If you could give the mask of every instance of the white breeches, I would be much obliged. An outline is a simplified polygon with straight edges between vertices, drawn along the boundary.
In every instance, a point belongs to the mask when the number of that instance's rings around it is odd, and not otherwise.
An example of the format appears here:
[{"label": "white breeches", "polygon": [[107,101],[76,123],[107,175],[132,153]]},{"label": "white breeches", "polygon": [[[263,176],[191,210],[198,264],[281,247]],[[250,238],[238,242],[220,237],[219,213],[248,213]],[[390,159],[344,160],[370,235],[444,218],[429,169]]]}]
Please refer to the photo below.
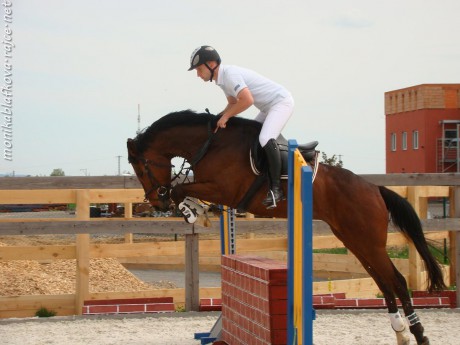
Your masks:
[{"label": "white breeches", "polygon": [[262,147],[264,147],[270,139],[276,139],[280,135],[282,130],[285,126],[292,114],[294,109],[294,101],[292,97],[286,97],[280,102],[274,105],[266,112],[261,112],[256,116],[255,120],[262,123],[262,128],[259,137],[259,141]]}]

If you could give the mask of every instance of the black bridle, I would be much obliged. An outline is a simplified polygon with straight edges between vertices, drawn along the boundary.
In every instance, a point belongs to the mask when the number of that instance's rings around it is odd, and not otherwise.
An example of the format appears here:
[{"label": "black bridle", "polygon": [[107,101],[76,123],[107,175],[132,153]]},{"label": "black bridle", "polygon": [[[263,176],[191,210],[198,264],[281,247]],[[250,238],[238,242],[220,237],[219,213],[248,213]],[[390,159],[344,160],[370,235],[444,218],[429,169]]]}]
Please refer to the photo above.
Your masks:
[{"label": "black bridle", "polygon": [[[173,177],[168,185],[162,185],[154,175],[149,166],[172,169],[175,166],[171,164],[160,164],[150,160],[146,159],[142,156],[129,156],[128,159],[129,163],[133,164],[135,162],[140,161],[144,167],[143,173],[147,174],[151,185],[150,189],[145,192],[144,197],[144,202],[148,202],[149,200],[148,196],[156,190],[159,200],[163,202],[170,199],[171,183],[179,178],[181,171],[186,170],[185,177],[187,178],[190,171],[203,157],[206,154],[215,134],[212,128],[211,121],[209,121],[207,125],[208,137],[204,144],[191,160],[190,167],[184,169],[185,159],[179,172]],[[209,113],[208,109],[205,110]]]},{"label": "black bridle", "polygon": [[143,156],[139,157],[135,157],[131,156],[128,159],[131,164],[136,161],[140,161],[144,167],[144,171],[142,173],[147,175],[151,186],[150,189],[146,190],[144,197],[144,202],[149,202],[149,196],[152,192],[156,191],[158,196],[158,200],[162,201],[166,201],[170,199],[170,194],[171,184],[167,185],[162,185],[154,175],[149,166],[153,166],[163,168],[168,168],[171,170],[174,166],[171,164],[160,164],[150,160],[144,158]]}]

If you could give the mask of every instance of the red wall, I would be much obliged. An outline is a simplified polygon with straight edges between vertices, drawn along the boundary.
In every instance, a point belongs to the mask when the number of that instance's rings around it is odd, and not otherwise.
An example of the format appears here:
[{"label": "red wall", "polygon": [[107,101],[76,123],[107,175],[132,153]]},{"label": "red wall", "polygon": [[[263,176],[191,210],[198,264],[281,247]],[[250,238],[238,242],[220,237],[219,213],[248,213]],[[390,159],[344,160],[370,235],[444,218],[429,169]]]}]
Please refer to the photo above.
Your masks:
[{"label": "red wall", "polygon": [[[386,173],[432,173],[436,172],[436,151],[437,139],[442,137],[442,126],[439,122],[442,120],[460,120],[460,109],[422,109],[424,110],[410,111],[386,116]],[[419,134],[419,149],[413,150],[412,135],[413,130],[418,130]],[[396,151],[391,151],[391,133],[397,133],[397,142]],[[402,151],[402,132],[407,132],[407,150]]]},{"label": "red wall", "polygon": [[229,255],[222,257],[222,341],[231,345],[285,345],[287,341],[287,268],[285,263],[265,258],[248,256]]}]

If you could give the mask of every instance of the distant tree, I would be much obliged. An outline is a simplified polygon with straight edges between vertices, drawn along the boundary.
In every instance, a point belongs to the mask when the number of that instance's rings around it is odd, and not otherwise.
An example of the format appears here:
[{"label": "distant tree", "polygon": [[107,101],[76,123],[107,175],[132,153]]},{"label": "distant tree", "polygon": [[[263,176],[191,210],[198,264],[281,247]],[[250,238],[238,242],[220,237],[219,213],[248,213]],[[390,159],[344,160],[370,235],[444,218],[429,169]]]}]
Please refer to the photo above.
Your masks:
[{"label": "distant tree", "polygon": [[54,169],[50,175],[51,176],[65,176],[65,175],[64,171],[60,168],[56,168],[58,169]]},{"label": "distant tree", "polygon": [[328,158],[326,153],[322,152],[322,159],[321,163],[322,163],[333,166],[343,167],[343,162],[340,156],[338,157],[334,154],[332,157]]}]

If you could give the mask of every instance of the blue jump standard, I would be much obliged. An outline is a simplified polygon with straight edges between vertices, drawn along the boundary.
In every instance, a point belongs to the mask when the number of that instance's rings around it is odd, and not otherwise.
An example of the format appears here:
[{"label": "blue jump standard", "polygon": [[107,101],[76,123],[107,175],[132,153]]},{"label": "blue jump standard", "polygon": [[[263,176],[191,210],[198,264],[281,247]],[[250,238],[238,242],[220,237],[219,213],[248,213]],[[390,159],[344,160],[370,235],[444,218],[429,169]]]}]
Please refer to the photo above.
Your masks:
[{"label": "blue jump standard", "polygon": [[213,342],[217,340],[218,339],[214,337],[210,337],[211,333],[209,332],[205,332],[201,333],[195,333],[194,335],[194,339],[200,340],[202,345],[208,344]]}]

